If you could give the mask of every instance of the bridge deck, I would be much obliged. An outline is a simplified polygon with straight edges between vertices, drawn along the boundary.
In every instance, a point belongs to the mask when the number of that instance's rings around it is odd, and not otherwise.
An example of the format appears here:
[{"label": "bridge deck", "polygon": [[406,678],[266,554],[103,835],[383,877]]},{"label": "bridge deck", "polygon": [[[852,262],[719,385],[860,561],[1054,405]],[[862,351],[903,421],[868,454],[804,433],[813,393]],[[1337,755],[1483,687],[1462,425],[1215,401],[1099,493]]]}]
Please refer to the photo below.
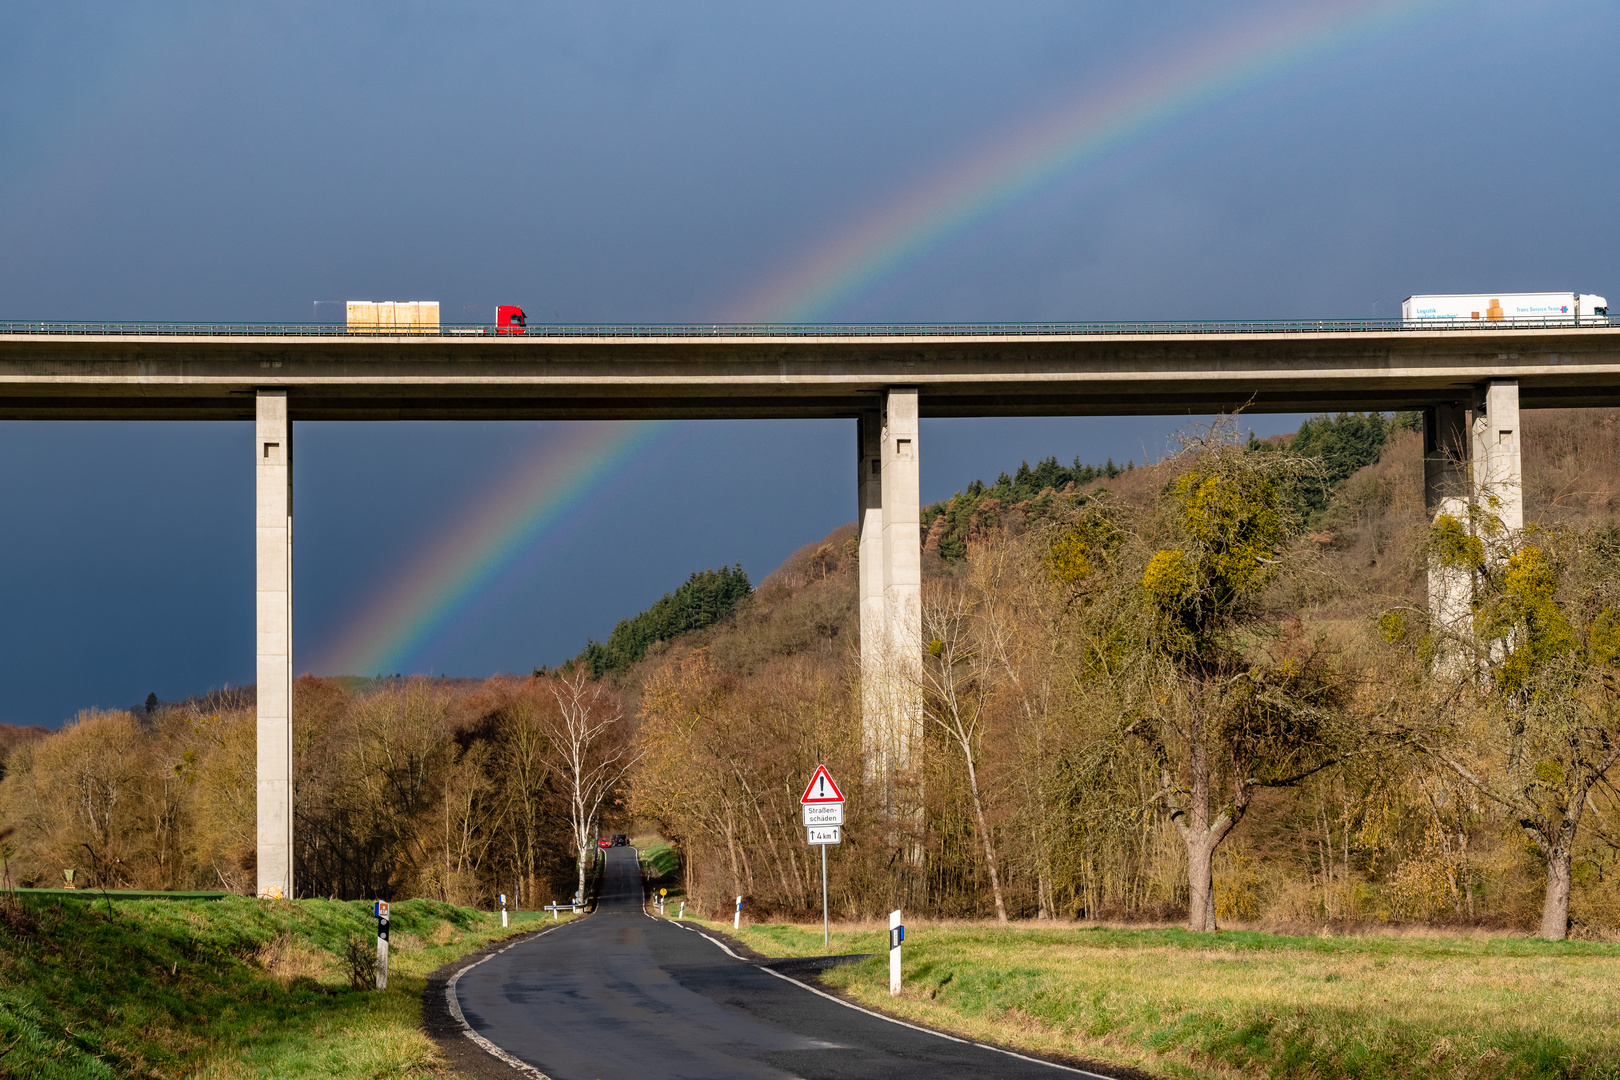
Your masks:
[{"label": "bridge deck", "polygon": [[256,388],[287,387],[293,419],[446,419],[847,417],[872,406],[884,386],[916,386],[924,416],[1164,414],[1223,410],[1298,411],[1413,408],[1460,400],[1487,378],[1517,378],[1524,408],[1620,404],[1620,322],[1597,326],[1425,325],[1320,321],[1280,323],[822,327],[542,327],[522,335],[496,335],[489,328],[447,327],[427,334],[348,333],[334,326],[0,324],[0,419],[250,419]]}]

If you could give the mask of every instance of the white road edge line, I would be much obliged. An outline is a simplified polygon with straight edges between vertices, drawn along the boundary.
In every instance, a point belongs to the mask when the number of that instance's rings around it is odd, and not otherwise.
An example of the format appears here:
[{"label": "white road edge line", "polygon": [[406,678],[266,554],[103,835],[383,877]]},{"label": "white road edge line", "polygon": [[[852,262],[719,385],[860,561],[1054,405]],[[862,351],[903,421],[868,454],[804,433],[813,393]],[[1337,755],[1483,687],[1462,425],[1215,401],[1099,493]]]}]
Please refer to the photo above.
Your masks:
[{"label": "white road edge line", "polygon": [[[757,964],[740,956],[719,940],[703,932],[677,923],[672,924],[697,933],[733,958],[756,967],[765,972],[842,1006],[878,1019],[943,1039],[992,1051],[1021,1060],[1096,1080],[1116,1080],[1093,1072],[1029,1056],[1001,1047],[951,1035],[889,1016],[855,1004],[777,971],[764,964]],[[658,920],[649,913],[648,917],[666,923],[672,922],[667,919]]]},{"label": "white road edge line", "polygon": [[465,1018],[456,995],[456,986],[462,976],[474,968],[514,947],[550,933],[566,924],[559,924],[533,935],[514,942],[457,971],[447,982],[445,994],[447,1006],[451,1014],[461,1027],[464,1035],[487,1053],[520,1072],[537,1080],[553,1080],[549,1076],[531,1065],[511,1055],[472,1029]]}]

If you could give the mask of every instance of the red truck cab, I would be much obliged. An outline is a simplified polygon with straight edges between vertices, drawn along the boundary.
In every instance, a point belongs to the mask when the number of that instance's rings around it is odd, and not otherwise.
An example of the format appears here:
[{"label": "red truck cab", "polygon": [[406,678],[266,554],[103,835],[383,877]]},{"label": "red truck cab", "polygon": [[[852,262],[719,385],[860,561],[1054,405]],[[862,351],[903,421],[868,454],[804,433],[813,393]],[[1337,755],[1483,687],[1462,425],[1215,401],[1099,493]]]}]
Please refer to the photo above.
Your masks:
[{"label": "red truck cab", "polygon": [[526,316],[521,307],[514,305],[499,305],[497,309],[496,330],[497,334],[521,334],[526,332]]}]

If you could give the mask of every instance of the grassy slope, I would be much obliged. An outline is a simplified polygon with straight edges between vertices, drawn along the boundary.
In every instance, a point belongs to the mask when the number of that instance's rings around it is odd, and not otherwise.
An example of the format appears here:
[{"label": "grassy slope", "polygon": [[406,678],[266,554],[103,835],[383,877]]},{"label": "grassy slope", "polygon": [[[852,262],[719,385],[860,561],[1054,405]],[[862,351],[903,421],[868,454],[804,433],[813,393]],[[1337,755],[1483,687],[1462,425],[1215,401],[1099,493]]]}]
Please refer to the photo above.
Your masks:
[{"label": "grassy slope", "polygon": [[234,897],[218,901],[24,901],[35,927],[8,917],[0,927],[0,1073],[52,1080],[120,1076],[279,1077],[403,1077],[431,1075],[437,1062],[435,1047],[420,1030],[421,998],[428,972],[488,942],[536,926],[532,912],[504,931],[497,916],[433,901],[411,900],[392,905],[390,986],[386,992],[351,990],[339,955],[351,933],[374,943],[375,923],[365,902],[264,902]]},{"label": "grassy slope", "polygon": [[[1256,1076],[1312,1078],[1612,1078],[1620,1075],[1620,945],[1497,938],[1294,937],[1248,932],[1193,935],[1181,930],[961,925],[908,927],[903,995],[887,995],[886,925],[867,928],[834,932],[832,952],[877,952],[877,957],[827,972],[822,979],[863,1003],[938,1027],[1025,1049],[1062,1052],[1178,1077]],[[746,926],[737,937],[767,955],[821,955],[819,926]]]}]

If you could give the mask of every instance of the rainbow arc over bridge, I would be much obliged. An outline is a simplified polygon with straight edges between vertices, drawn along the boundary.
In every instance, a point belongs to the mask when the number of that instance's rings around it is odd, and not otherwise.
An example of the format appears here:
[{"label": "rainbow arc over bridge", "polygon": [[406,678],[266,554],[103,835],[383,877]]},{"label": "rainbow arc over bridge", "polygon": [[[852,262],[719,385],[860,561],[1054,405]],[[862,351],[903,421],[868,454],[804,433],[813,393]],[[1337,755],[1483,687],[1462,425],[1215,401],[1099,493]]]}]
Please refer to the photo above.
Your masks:
[{"label": "rainbow arc over bridge", "polygon": [[[742,321],[787,322],[825,320],[851,300],[931,254],[974,225],[1042,191],[1060,179],[1102,164],[1162,132],[1308,64],[1463,0],[1307,0],[1268,8],[1261,16],[1171,48],[1099,89],[1088,90],[962,156],[956,162],[789,264],[736,306],[735,316]],[[316,669],[330,673],[366,674],[409,670],[517,566],[539,557],[546,542],[584,511],[604,483],[645,456],[667,431],[667,423],[580,423],[559,440],[546,440],[521,464],[465,509],[376,593],[321,654]]]},{"label": "rainbow arc over bridge", "polygon": [[1100,89],[1089,90],[965,154],[943,170],[846,227],[790,265],[737,305],[734,316],[741,321],[810,322],[829,320],[846,303],[927,256],[963,231],[1081,170],[1101,164],[1180,122],[1321,58],[1388,31],[1456,0],[1326,0],[1270,7],[1258,17],[1167,50]]}]

